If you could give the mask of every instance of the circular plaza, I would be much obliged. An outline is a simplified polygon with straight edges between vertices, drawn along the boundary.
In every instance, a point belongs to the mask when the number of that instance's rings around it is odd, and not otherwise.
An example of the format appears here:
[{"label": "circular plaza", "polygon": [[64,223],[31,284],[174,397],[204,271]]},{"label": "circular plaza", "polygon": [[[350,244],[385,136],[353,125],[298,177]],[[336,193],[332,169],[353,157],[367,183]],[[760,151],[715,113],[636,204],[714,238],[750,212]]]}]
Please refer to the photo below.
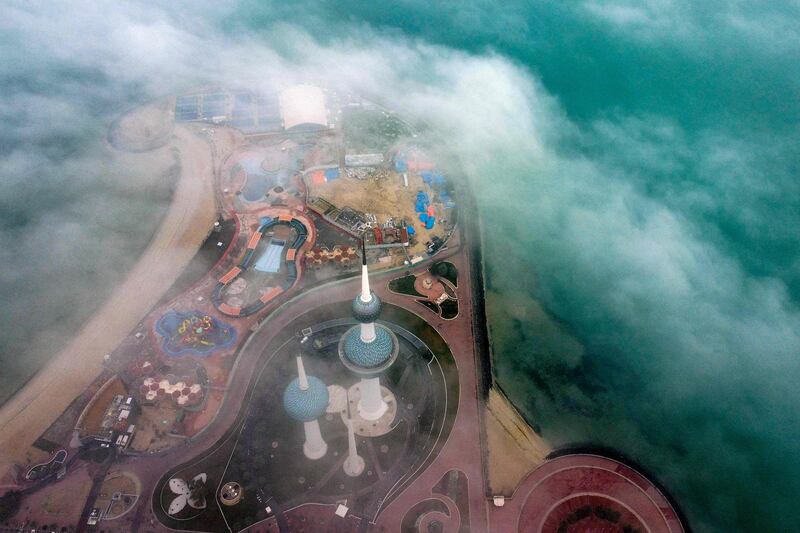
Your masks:
[{"label": "circular plaza", "polygon": [[607,533],[683,533],[685,529],[677,512],[667,497],[656,485],[635,469],[614,459],[594,454],[577,453],[564,455],[547,461],[528,475],[517,488],[512,498],[504,500],[502,507],[493,508],[493,529],[500,531],[516,531],[530,533],[584,533],[600,531]]}]

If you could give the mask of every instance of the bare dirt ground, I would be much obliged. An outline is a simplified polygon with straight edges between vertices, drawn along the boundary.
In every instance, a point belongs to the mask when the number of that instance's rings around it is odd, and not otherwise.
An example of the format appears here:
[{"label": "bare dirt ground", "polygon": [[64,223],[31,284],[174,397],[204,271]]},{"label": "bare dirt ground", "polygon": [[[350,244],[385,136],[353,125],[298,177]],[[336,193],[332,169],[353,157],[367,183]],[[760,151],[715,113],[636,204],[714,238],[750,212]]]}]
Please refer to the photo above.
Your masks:
[{"label": "bare dirt ground", "polygon": [[124,395],[126,391],[124,383],[116,376],[108,382],[108,386],[96,395],[88,406],[83,414],[83,418],[79,422],[82,432],[82,436],[94,434],[100,431],[103,420],[107,409],[115,397],[120,394]]},{"label": "bare dirt ground", "polygon": [[172,284],[195,254],[213,226],[216,216],[213,187],[213,163],[208,143],[189,127],[176,127],[171,145],[180,153],[181,175],[170,207],[161,226],[141,258],[103,306],[68,345],[30,380],[28,384],[0,408],[0,477],[16,462],[22,462],[29,447],[53,422],[77,395],[87,387],[102,370],[103,357],[117,346]]},{"label": "bare dirt ground", "polygon": [[59,526],[76,524],[78,521],[92,486],[92,479],[86,465],[80,465],[68,476],[60,481],[53,483],[26,497],[23,502],[23,506],[10,523],[24,523],[34,519],[41,525]]},{"label": "bare dirt ground", "polygon": [[170,111],[173,106],[173,99],[163,99],[163,100],[138,107],[122,116],[112,127],[109,133],[109,141],[116,147],[134,151],[145,151],[165,145],[169,141],[174,125]]},{"label": "bare dirt ground", "polygon": [[166,433],[172,431],[178,414],[178,411],[170,406],[164,405],[158,406],[143,406],[141,414],[136,421],[137,429],[131,446],[134,450],[142,452],[149,451],[156,451],[162,449],[168,448],[181,440],[174,437],[170,437]]},{"label": "bare dirt ground", "polygon": [[530,471],[544,462],[545,457],[553,450],[544,440],[534,432],[505,397],[497,389],[491,388],[485,412],[485,424],[487,437],[489,486],[492,494],[498,495],[511,496],[520,482]]},{"label": "bare dirt ground", "polygon": [[[133,473],[117,471],[111,471],[105,478],[95,501],[94,506],[100,509],[104,512],[109,511],[104,515],[104,520],[111,520],[119,517],[129,510],[136,502],[139,496],[141,488],[138,480]],[[115,493],[119,493],[123,497],[118,500],[109,508]]]},{"label": "bare dirt ground", "polygon": [[389,178],[359,180],[359,179],[343,176],[338,179],[322,184],[312,184],[310,179],[306,179],[310,197],[318,196],[324,198],[340,209],[346,206],[367,213],[375,214],[379,223],[383,225],[388,217],[394,217],[396,223],[405,218],[408,224],[415,228],[417,235],[417,244],[408,248],[409,255],[425,253],[425,243],[435,236],[444,237],[444,229],[440,221],[445,208],[440,204],[434,204],[437,220],[433,229],[427,231],[415,211],[416,191],[425,190],[432,198],[433,192],[424,183],[421,177],[415,173],[408,173],[409,187],[404,187],[402,175],[389,171]]}]

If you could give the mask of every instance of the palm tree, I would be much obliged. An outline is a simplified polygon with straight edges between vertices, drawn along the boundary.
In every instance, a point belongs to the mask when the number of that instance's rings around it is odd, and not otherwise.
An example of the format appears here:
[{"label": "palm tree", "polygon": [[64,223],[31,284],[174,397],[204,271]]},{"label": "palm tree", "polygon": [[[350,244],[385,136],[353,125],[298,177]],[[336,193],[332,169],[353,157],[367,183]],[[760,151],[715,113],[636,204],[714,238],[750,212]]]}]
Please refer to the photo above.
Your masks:
[{"label": "palm tree", "polygon": [[0,522],[4,522],[14,516],[19,509],[22,499],[22,493],[17,490],[10,490],[0,497]]}]

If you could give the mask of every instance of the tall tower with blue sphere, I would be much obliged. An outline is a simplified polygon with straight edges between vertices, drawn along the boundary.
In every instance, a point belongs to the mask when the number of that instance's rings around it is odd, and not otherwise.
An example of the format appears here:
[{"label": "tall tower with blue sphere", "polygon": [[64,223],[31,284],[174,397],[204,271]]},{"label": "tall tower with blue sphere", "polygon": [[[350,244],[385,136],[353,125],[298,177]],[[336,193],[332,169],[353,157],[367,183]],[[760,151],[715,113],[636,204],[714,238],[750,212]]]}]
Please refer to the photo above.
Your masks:
[{"label": "tall tower with blue sphere", "polygon": [[314,460],[322,458],[327,453],[327,445],[321,434],[318,419],[325,411],[329,402],[329,394],[327,386],[319,379],[313,376],[307,376],[304,367],[301,355],[296,357],[298,376],[289,383],[283,394],[283,405],[288,415],[292,418],[303,423],[304,427],[305,439],[303,450],[307,458]]},{"label": "tall tower with blue sphere", "polygon": [[362,261],[361,290],[352,303],[353,316],[360,323],[346,331],[339,343],[338,350],[340,359],[347,368],[361,377],[360,386],[360,398],[357,408],[358,416],[365,420],[378,420],[386,413],[388,406],[383,397],[379,376],[394,363],[398,355],[399,345],[396,336],[388,327],[376,323],[381,311],[381,301],[370,287],[365,245],[362,239]]}]

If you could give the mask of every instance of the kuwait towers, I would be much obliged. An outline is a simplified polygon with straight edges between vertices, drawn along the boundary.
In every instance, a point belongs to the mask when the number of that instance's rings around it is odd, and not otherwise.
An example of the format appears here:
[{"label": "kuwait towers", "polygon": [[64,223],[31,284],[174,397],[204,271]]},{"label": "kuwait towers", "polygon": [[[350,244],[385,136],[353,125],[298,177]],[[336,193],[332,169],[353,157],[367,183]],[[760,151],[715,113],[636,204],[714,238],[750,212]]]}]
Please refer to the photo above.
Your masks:
[{"label": "kuwait towers", "polygon": [[306,375],[301,356],[297,356],[298,377],[291,381],[284,392],[283,399],[284,408],[290,417],[304,423],[305,441],[303,446],[304,454],[310,459],[316,460],[321,458],[327,453],[327,445],[321,434],[318,419],[325,411],[329,401],[329,393],[325,384],[318,378]]},{"label": "kuwait towers", "polygon": [[386,415],[389,408],[380,384],[379,375],[392,365],[398,354],[399,345],[395,334],[388,328],[375,322],[379,317],[381,309],[381,300],[370,289],[365,247],[362,240],[362,268],[361,291],[354,299],[352,305],[353,316],[360,323],[345,332],[338,345],[339,356],[344,365],[350,370],[361,377],[358,389],[359,397],[356,411],[357,417],[365,421],[376,421]]}]

